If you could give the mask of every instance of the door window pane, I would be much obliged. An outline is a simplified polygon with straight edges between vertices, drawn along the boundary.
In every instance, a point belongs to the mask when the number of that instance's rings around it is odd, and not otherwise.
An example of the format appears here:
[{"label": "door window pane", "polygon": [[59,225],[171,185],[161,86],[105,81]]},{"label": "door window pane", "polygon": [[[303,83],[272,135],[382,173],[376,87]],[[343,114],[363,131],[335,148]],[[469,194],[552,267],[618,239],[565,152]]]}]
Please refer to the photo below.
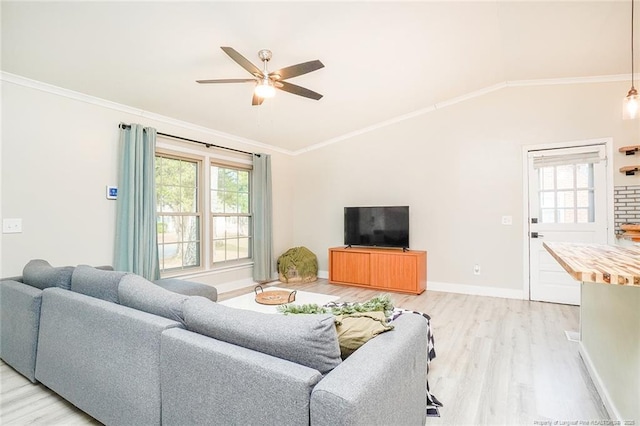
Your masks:
[{"label": "door window pane", "polygon": [[594,211],[593,164],[585,163],[542,167],[538,169],[540,187],[539,191],[540,209],[539,215],[541,223],[584,223],[595,222]]},{"label": "door window pane", "polygon": [[573,209],[558,209],[558,223],[575,223],[575,210]]},{"label": "door window pane", "polygon": [[542,192],[540,195],[541,201],[540,199],[540,204],[541,208],[551,208],[555,207],[555,192]]},{"label": "door window pane", "polygon": [[557,206],[560,208],[574,207],[575,203],[574,196],[575,195],[573,191],[560,191],[558,192],[557,193]]},{"label": "door window pane", "polygon": [[553,209],[542,209],[541,212],[541,223],[555,223],[555,210]]},{"label": "door window pane", "polygon": [[556,189],[569,189],[574,187],[574,165],[564,165],[560,166],[556,166],[556,173],[557,177],[556,184],[557,185]]},{"label": "door window pane", "polygon": [[555,167],[545,167],[540,169],[539,168],[540,178],[540,182],[541,182],[540,186],[542,190],[551,190],[555,189]]},{"label": "door window pane", "polygon": [[585,188],[593,186],[591,180],[593,177],[592,168],[593,170],[593,164],[577,164],[576,167],[576,187],[581,188]]}]

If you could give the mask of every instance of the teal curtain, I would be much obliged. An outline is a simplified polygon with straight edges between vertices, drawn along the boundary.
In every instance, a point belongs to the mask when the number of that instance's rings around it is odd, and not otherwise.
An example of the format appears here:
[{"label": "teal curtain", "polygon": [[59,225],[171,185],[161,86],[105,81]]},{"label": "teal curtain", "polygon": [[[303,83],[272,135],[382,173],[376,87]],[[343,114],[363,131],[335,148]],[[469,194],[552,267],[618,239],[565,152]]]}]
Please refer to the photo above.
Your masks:
[{"label": "teal curtain", "polygon": [[160,278],[157,238],[155,163],[156,129],[135,124],[128,126],[120,125],[120,144],[117,211],[114,265],[115,270],[132,272],[151,280]]},{"label": "teal curtain", "polygon": [[275,262],[273,254],[272,209],[271,159],[270,156],[265,154],[253,154],[252,189],[253,233],[253,279],[257,282],[265,282],[270,281],[274,278],[275,268]]}]

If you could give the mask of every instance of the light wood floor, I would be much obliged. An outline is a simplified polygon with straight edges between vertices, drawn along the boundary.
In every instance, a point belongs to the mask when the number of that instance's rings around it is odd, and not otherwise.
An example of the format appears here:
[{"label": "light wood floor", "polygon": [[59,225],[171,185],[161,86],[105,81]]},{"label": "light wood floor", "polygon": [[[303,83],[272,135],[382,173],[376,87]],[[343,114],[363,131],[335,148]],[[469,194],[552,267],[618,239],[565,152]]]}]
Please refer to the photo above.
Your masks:
[{"label": "light wood floor", "polygon": [[[428,418],[425,425],[533,425],[534,421],[553,420],[577,421],[609,419],[578,353],[577,343],[567,340],[564,330],[575,331],[579,328],[579,308],[571,306],[428,291],[419,296],[390,293],[395,306],[426,312],[431,316],[437,356],[431,365],[429,380],[432,392],[445,405],[440,411],[441,418]],[[45,425],[98,424],[95,420],[76,409],[41,384],[34,385],[2,362],[0,366],[0,425]],[[339,295],[344,301],[364,301],[382,292],[328,284],[324,279],[313,283],[286,287],[300,290]],[[246,289],[219,295],[221,301],[251,291]]]}]

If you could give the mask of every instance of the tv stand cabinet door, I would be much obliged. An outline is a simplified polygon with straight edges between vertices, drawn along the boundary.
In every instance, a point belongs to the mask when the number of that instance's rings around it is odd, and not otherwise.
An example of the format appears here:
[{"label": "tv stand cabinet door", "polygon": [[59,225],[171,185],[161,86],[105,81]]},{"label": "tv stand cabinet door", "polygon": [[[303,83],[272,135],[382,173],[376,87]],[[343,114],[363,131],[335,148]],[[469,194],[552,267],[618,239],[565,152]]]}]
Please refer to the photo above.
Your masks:
[{"label": "tv stand cabinet door", "polygon": [[369,253],[346,251],[332,251],[330,253],[330,281],[332,282],[353,284],[370,285],[370,257]]},{"label": "tv stand cabinet door", "polygon": [[371,254],[371,285],[377,288],[416,293],[418,280],[417,261],[415,256],[403,254]]}]

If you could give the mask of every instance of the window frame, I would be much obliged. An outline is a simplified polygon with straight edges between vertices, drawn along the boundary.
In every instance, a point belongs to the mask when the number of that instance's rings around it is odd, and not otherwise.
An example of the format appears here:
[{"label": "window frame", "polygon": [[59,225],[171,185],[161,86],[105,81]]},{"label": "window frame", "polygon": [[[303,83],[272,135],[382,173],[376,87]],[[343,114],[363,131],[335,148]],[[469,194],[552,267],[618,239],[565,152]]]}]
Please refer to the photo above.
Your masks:
[{"label": "window frame", "polygon": [[[248,172],[248,179],[247,183],[248,189],[248,213],[219,213],[213,212],[211,198],[209,200],[208,208],[210,232],[208,233],[210,246],[209,259],[210,264],[213,268],[247,262],[253,262],[253,252],[252,248],[253,234],[253,212],[252,203],[253,199],[252,194],[252,166],[211,159],[209,166],[209,174],[212,167],[216,167]],[[248,218],[248,257],[221,261],[215,261],[214,257],[215,249],[215,241],[220,240],[215,238],[214,232],[215,230],[214,222],[216,217],[244,217]],[[210,196],[213,191],[211,184],[211,175],[209,175],[208,187]],[[229,239],[224,238],[225,242]],[[240,237],[234,237],[239,239]]]},{"label": "window frame", "polygon": [[[161,271],[161,277],[194,276],[253,265],[253,255],[250,244],[250,258],[213,263],[213,226],[211,222],[211,178],[210,173],[211,165],[249,170],[249,215],[253,216],[251,177],[253,172],[252,158],[233,154],[226,156],[203,150],[194,149],[183,143],[171,141],[163,141],[159,140],[156,149],[156,156],[161,156],[198,162],[198,178],[200,184],[198,188],[198,206],[200,213],[200,247],[199,251],[200,259],[200,266]],[[249,225],[250,242],[253,240],[253,224],[251,219]]]},{"label": "window frame", "polygon": [[[196,194],[197,200],[195,204],[196,211],[188,214],[181,213],[183,212],[166,214],[159,212],[156,205],[156,213],[158,217],[162,216],[179,217],[197,217],[199,225],[198,236],[199,243],[198,258],[198,266],[188,267],[183,266],[176,268],[166,269],[160,268],[161,276],[173,276],[202,271],[205,267],[203,261],[203,247],[202,245],[204,233],[203,206],[202,189],[203,183],[202,162],[202,158],[197,156],[181,153],[174,152],[162,149],[156,149],[155,157],[161,157],[171,159],[196,163]],[[158,234],[158,248],[160,252],[160,237]],[[156,181],[156,197],[158,183]]]}]

